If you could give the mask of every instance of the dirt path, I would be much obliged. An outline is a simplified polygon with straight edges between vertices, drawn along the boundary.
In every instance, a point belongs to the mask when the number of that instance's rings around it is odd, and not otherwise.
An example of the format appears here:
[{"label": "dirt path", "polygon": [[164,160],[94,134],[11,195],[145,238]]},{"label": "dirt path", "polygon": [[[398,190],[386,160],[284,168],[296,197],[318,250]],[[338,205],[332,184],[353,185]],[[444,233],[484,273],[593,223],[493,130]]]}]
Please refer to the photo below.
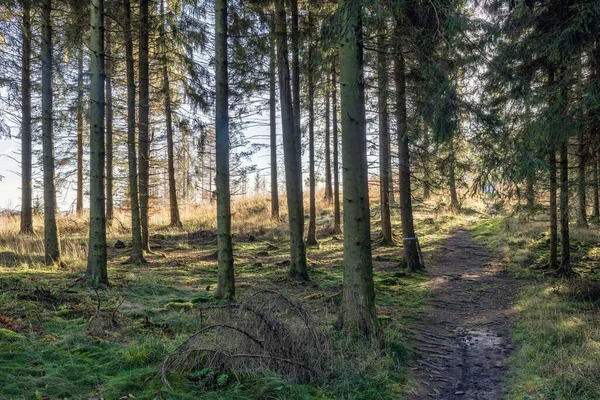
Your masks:
[{"label": "dirt path", "polygon": [[457,229],[447,239],[442,250],[444,255],[436,264],[428,266],[434,283],[431,309],[419,325],[415,346],[418,357],[417,376],[421,386],[411,399],[439,399],[498,400],[502,398],[502,381],[507,368],[506,360],[514,348],[510,342],[509,331],[512,316],[511,305],[518,288],[517,282],[506,274],[487,249],[475,243],[466,229]]}]

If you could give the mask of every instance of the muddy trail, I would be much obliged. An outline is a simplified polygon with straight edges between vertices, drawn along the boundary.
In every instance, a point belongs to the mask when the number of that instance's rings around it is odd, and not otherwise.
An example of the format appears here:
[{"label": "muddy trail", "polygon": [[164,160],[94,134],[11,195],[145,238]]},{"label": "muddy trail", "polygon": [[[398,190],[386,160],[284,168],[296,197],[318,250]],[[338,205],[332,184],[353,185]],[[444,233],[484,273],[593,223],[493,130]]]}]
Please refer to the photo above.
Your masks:
[{"label": "muddy trail", "polygon": [[414,345],[417,353],[417,377],[420,387],[410,399],[439,399],[498,400],[503,397],[502,383],[507,369],[506,360],[515,347],[510,343],[509,331],[513,313],[511,306],[518,287],[516,280],[507,275],[500,264],[487,249],[475,243],[467,230],[459,229],[452,232],[442,249],[443,256],[433,265],[428,265],[433,281],[431,307],[417,327],[417,332]]}]

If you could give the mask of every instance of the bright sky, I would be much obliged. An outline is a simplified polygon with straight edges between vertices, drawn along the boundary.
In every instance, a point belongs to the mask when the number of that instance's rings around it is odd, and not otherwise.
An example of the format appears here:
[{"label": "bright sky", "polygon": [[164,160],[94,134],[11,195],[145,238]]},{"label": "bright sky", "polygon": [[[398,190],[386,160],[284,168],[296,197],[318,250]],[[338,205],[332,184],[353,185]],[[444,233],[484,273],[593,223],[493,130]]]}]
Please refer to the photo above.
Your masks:
[{"label": "bright sky", "polygon": [[3,177],[2,181],[0,181],[0,209],[8,208],[9,209],[20,209],[20,186],[21,188],[20,176],[16,174],[20,169],[20,167],[15,160],[10,158],[20,158],[19,142],[16,140],[10,140],[0,139],[0,173]]}]

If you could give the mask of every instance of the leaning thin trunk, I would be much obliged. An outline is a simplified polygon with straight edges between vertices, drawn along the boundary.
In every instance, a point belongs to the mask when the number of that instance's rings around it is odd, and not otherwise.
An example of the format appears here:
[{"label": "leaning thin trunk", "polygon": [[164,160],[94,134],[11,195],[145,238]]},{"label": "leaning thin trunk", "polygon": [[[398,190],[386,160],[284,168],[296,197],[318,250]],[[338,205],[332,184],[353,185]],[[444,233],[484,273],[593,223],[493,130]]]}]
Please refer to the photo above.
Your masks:
[{"label": "leaning thin trunk", "polygon": [[105,114],[104,93],[105,89],[104,15],[104,0],[91,0],[90,12],[91,20],[90,54],[91,58],[90,113],[90,208],[89,245],[86,276],[89,282],[95,285],[101,284],[108,285],[107,266],[105,200],[104,184],[105,172],[105,153],[104,132]]},{"label": "leaning thin trunk", "polygon": [[570,246],[569,233],[569,192],[568,169],[568,141],[564,139],[560,146],[560,214],[561,236],[561,262],[558,274],[567,275],[571,274]]},{"label": "leaning thin trunk", "polygon": [[399,197],[401,213],[402,230],[403,252],[404,256],[403,263],[406,267],[412,270],[419,270],[424,268],[420,260],[417,243],[417,239],[414,229],[412,206],[412,200],[409,149],[409,142],[407,126],[406,87],[405,65],[402,42],[403,38],[401,30],[401,26],[398,22],[395,29],[397,41],[396,54],[396,63],[394,71],[394,75],[396,91],[396,113],[399,156]]},{"label": "leaning thin trunk", "polygon": [[389,192],[390,172],[389,160],[390,160],[389,116],[388,103],[388,88],[389,84],[387,58],[386,51],[386,31],[385,24],[379,33],[378,40],[377,66],[378,80],[378,103],[379,125],[379,157],[380,203],[381,225],[382,243],[388,244],[393,243],[391,222]]},{"label": "leaning thin trunk", "polygon": [[60,241],[56,215],[57,209],[55,180],[53,118],[52,62],[53,62],[51,15],[51,0],[43,0],[42,5],[42,34],[41,53],[42,75],[42,131],[43,153],[43,180],[44,202],[44,239],[45,263],[49,265],[56,263],[60,264]]},{"label": "leaning thin trunk", "polygon": [[124,25],[126,60],[127,94],[127,134],[129,187],[130,204],[131,208],[132,238],[132,247],[129,262],[136,264],[145,263],[143,253],[138,187],[137,160],[135,126],[135,105],[136,94],[134,72],[133,41],[132,34],[131,11],[130,0],[124,0]]},{"label": "leaning thin trunk", "polygon": [[170,226],[181,227],[181,223],[177,197],[177,192],[175,178],[174,153],[174,145],[172,121],[172,114],[171,93],[168,68],[168,61],[166,39],[166,26],[164,4],[164,0],[161,0],[161,11],[162,21],[160,34],[162,39],[163,49],[162,65],[163,85],[163,91],[165,106],[166,129],[167,143],[168,184],[170,207]]},{"label": "leaning thin trunk", "polygon": [[77,169],[77,187],[76,191],[77,195],[76,200],[76,215],[81,216],[83,212],[83,201],[84,191],[83,186],[84,182],[83,171],[83,124],[83,99],[84,95],[83,72],[83,40],[78,47],[78,67],[77,90]]},{"label": "leaning thin trunk", "polygon": [[114,73],[113,69],[112,54],[112,40],[110,31],[111,26],[107,20],[106,43],[106,57],[105,61],[106,65],[106,218],[108,227],[112,225],[114,214],[114,209],[113,186],[114,182],[113,169],[113,112],[112,77]]},{"label": "leaning thin trunk", "polygon": [[302,186],[301,155],[300,138],[294,126],[294,115],[293,110],[288,56],[286,18],[284,4],[284,0],[275,0],[276,16],[277,55],[283,136],[284,154],[288,208],[288,215],[290,230],[290,251],[291,255],[290,272],[291,277],[299,277],[306,280],[308,279],[305,245],[303,236],[304,232],[304,212]]},{"label": "leaning thin trunk", "polygon": [[343,257],[344,269],[340,323],[346,331],[361,333],[366,336],[372,335],[377,328],[370,231],[370,218],[368,184],[368,170],[366,144],[366,122],[365,113],[361,3],[355,0],[340,0],[340,9],[343,10],[342,20],[343,27],[339,45],[342,129],[343,184],[344,190],[344,253]]},{"label": "leaning thin trunk", "polygon": [[338,128],[337,96],[337,79],[335,61],[332,66],[332,90],[331,94],[332,102],[332,124],[333,132],[332,130],[333,142],[333,179],[334,201],[334,228],[333,230],[334,234],[340,234],[341,232],[340,192],[339,177],[339,151]]},{"label": "leaning thin trunk", "polygon": [[309,184],[310,188],[309,209],[309,223],[307,235],[307,245],[317,245],[316,232],[316,190],[315,167],[315,155],[314,132],[315,115],[314,110],[314,85],[313,56],[313,46],[310,32],[312,29],[312,14],[310,11],[308,16],[309,22],[309,31],[308,70],[308,85],[309,119]]},{"label": "leaning thin trunk", "polygon": [[20,234],[29,234],[33,233],[32,197],[32,142],[31,119],[31,43],[32,37],[30,0],[23,0],[22,41],[21,91],[21,114],[22,118],[21,123],[21,171],[22,175],[21,192],[21,217]]},{"label": "leaning thin trunk", "polygon": [[149,18],[148,16],[149,0],[141,0],[139,7],[139,58],[138,62],[139,96],[138,112],[139,126],[138,130],[139,154],[139,187],[140,213],[142,240],[142,246],[144,250],[150,252],[149,241],[149,171],[150,151],[149,128],[149,42],[148,38],[149,32]]},{"label": "leaning thin trunk", "polygon": [[277,138],[276,115],[276,59],[275,36],[275,22],[273,18],[271,25],[272,32],[269,37],[270,52],[269,69],[270,74],[269,89],[270,132],[270,154],[271,186],[271,216],[273,220],[279,220],[279,204],[278,187],[277,164]]},{"label": "leaning thin trunk", "polygon": [[228,94],[228,60],[227,39],[228,35],[227,18],[227,0],[215,0],[215,68],[216,90],[216,168],[217,202],[217,229],[218,265],[218,284],[215,296],[218,299],[234,300],[235,292],[232,244],[229,175],[229,139]]}]

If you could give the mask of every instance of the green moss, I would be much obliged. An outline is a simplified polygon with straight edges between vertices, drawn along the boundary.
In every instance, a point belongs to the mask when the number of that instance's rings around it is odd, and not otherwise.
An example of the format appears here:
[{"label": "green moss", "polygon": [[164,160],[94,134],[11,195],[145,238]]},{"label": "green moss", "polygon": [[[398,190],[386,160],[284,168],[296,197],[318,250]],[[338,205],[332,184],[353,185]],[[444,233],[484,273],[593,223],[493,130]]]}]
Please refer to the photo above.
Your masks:
[{"label": "green moss", "polygon": [[0,328],[0,341],[14,341],[19,340],[23,338],[23,336],[13,331],[8,329]]}]

